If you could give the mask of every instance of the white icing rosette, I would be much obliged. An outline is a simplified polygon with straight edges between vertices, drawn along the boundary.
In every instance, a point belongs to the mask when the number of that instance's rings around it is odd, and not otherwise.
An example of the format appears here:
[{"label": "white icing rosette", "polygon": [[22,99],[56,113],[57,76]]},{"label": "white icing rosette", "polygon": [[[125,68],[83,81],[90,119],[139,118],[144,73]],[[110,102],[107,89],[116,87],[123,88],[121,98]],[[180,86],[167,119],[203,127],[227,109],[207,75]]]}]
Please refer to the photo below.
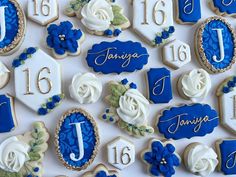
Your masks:
[{"label": "white icing rosette", "polygon": [[201,176],[209,176],[215,169],[218,163],[217,156],[217,155],[213,149],[205,145],[198,143],[194,143],[189,145],[188,147],[187,154],[185,154],[185,162],[186,166],[189,170],[191,172]]},{"label": "white icing rosette", "polygon": [[185,97],[188,97],[191,101],[196,102],[202,101],[207,95],[209,92],[211,88],[211,80],[209,75],[205,70],[201,69],[195,69],[188,73],[183,75],[180,79],[179,91],[183,93]]},{"label": "white icing rosette", "polygon": [[96,31],[104,31],[108,29],[110,26],[112,20],[113,22],[114,15],[113,13],[111,4],[109,3],[105,0],[91,0],[85,5],[84,6],[81,11],[82,18],[82,22],[89,30]]},{"label": "white icing rosette", "polygon": [[93,74],[91,73],[87,73],[83,74],[79,73],[73,77],[71,85],[69,87],[70,96],[77,101],[82,104],[87,104],[96,102],[100,97],[102,92],[102,85],[101,81]]},{"label": "white icing rosette", "polygon": [[149,114],[149,108],[148,110],[149,103],[147,99],[136,89],[128,89],[130,90],[126,91],[124,95],[120,97],[119,102],[119,108],[117,108],[117,113],[120,118],[125,122],[134,125],[145,125]]},{"label": "white icing rosette", "polygon": [[0,168],[6,171],[11,172],[19,172],[25,163],[27,161],[30,159],[28,153],[29,149],[30,149],[29,145],[23,142],[19,141],[17,137],[13,136],[14,137],[11,137],[2,142],[2,143],[0,146]]}]

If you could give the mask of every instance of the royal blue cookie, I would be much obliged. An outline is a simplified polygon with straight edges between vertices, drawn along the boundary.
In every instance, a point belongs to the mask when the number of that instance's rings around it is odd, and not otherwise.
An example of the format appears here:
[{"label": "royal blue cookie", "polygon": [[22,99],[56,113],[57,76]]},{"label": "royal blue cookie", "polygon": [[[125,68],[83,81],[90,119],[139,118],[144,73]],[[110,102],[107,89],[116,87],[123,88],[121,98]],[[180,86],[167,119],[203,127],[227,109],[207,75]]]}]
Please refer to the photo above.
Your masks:
[{"label": "royal blue cookie", "polygon": [[146,49],[147,48],[141,47],[141,43],[129,41],[125,42],[122,42],[117,40],[113,42],[101,42],[103,43],[93,45],[92,49],[89,50],[87,54],[86,60],[88,64],[88,66],[92,68],[96,72],[100,72],[104,74],[116,73],[119,74],[123,72],[133,72],[137,70],[142,70],[143,66],[147,64],[149,55]]},{"label": "royal blue cookie", "polygon": [[225,15],[234,16],[236,15],[236,1],[234,0],[211,0],[210,2],[210,6],[212,10],[216,12],[217,15],[227,16]]},{"label": "royal blue cookie", "polygon": [[236,139],[221,139],[217,141],[216,142],[216,148],[218,156],[219,162],[218,166],[218,170],[223,172],[226,175],[235,175],[236,173],[236,162],[235,164],[236,158]]},{"label": "royal blue cookie", "polygon": [[159,132],[165,136],[165,138],[169,139],[171,138],[176,140],[178,139],[187,138],[189,139],[196,136],[203,136],[205,135],[213,132],[214,128],[218,126],[219,122],[219,118],[217,112],[208,105],[206,104],[193,104],[191,105],[185,105],[177,107],[172,107],[169,109],[164,110],[158,118],[157,128],[159,129]]},{"label": "royal blue cookie", "polygon": [[75,170],[79,171],[87,168],[93,161],[97,153],[99,142],[99,138],[97,126],[94,120],[88,113],[83,110],[79,109],[73,109],[68,111],[62,116],[56,129],[55,142],[57,154],[60,161],[69,169]]},{"label": "royal blue cookie", "polygon": [[7,94],[3,95],[0,95],[0,133],[4,133],[9,132],[13,130],[14,130],[17,125],[17,122],[15,114],[14,105],[14,101],[13,97]]},{"label": "royal blue cookie", "polygon": [[171,75],[169,70],[165,68],[151,68],[147,73],[147,80],[149,96],[149,100],[153,103],[168,103],[171,99],[172,101],[172,92],[171,79]]},{"label": "royal blue cookie", "polygon": [[233,29],[230,24],[226,22],[223,18],[219,17],[211,17],[206,20],[203,24],[201,24],[197,32],[196,42],[195,43],[196,53],[200,62],[205,69],[212,73],[220,73],[230,69],[235,62],[236,56],[236,37]]},{"label": "royal blue cookie", "polygon": [[177,6],[178,14],[177,19],[176,21],[182,24],[193,24],[198,22],[201,18],[201,4],[200,0],[177,0]]},{"label": "royal blue cookie", "polygon": [[1,0],[0,3],[0,27],[1,25],[0,32],[1,36],[0,37],[0,55],[9,55],[13,53],[19,48],[23,41],[25,33],[26,23],[24,12],[17,0]]}]

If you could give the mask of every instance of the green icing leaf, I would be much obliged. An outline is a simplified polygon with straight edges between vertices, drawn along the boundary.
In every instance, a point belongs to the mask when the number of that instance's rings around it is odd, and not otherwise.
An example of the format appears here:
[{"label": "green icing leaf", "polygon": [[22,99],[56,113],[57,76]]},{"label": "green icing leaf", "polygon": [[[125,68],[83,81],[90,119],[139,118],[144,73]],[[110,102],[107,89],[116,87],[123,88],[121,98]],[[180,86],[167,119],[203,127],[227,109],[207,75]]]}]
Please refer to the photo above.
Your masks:
[{"label": "green icing leaf", "polygon": [[89,2],[89,0],[74,0],[72,1],[71,1],[69,5],[66,9],[65,11],[67,12],[65,13],[72,14],[80,10],[85,4]]},{"label": "green icing leaf", "polygon": [[114,13],[114,18],[112,22],[113,25],[118,26],[128,22],[128,20],[122,13],[122,8],[120,6],[116,5],[112,5],[113,15]]},{"label": "green icing leaf", "polygon": [[23,175],[19,173],[13,173],[5,171],[1,169],[0,170],[0,177],[23,177]]},{"label": "green icing leaf", "polygon": [[109,86],[109,87],[111,94],[112,95],[107,96],[106,99],[112,107],[118,108],[119,106],[119,102],[120,96],[124,95],[124,94],[127,90],[127,89],[124,85],[115,83],[111,83]]},{"label": "green icing leaf", "polygon": [[29,152],[28,154],[30,158],[30,161],[36,161],[40,159],[41,158],[40,154],[39,154],[36,152]]}]

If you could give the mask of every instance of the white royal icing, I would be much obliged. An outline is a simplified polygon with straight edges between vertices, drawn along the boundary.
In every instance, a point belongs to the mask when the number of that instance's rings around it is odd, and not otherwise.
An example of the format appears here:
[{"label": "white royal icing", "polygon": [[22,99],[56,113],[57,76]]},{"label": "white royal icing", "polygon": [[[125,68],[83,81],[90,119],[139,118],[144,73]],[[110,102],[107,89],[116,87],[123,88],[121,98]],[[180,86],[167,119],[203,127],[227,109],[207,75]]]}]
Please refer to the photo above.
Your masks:
[{"label": "white royal icing", "polygon": [[117,108],[117,113],[121,119],[127,123],[134,125],[141,125],[146,124],[147,118],[149,114],[149,108],[148,110],[149,103],[147,99],[136,89],[129,89],[124,95],[120,97],[119,104],[119,108]]},{"label": "white royal icing", "polygon": [[205,70],[201,69],[195,69],[193,70],[187,74],[184,75],[181,80],[182,92],[183,90],[184,95],[191,99],[193,102],[197,102],[202,100],[206,97],[209,92],[211,88],[211,80],[209,75]]},{"label": "white royal icing", "polygon": [[0,33],[1,31],[0,36],[0,42],[2,42],[5,37],[6,33],[6,28],[5,13],[5,8],[7,8],[7,6],[4,6],[0,7],[0,31],[1,29]]},{"label": "white royal icing", "polygon": [[91,73],[87,73],[83,74],[79,73],[73,77],[72,82],[69,88],[70,93],[71,97],[75,99],[77,101],[82,104],[94,103],[95,102],[100,98],[102,91],[102,85],[101,81],[93,74]]},{"label": "white royal icing", "polygon": [[6,66],[1,62],[0,63],[0,88],[2,88],[8,83],[9,79],[10,72]]},{"label": "white royal icing", "polygon": [[207,176],[211,174],[215,169],[218,163],[217,156],[217,155],[213,149],[208,147],[208,146],[202,144],[198,144],[192,148],[188,153],[187,162],[187,164],[186,164],[189,170],[194,173],[198,174],[201,176]]},{"label": "white royal icing", "polygon": [[13,136],[14,137],[11,137],[2,142],[2,143],[0,146],[0,168],[6,171],[11,172],[19,172],[23,166],[25,162],[29,160],[29,157],[28,152],[30,148],[29,145],[28,145],[23,142],[19,141],[17,137]]},{"label": "white royal icing", "polygon": [[114,17],[111,4],[109,3],[105,0],[91,0],[90,2],[85,5],[84,6],[81,11],[82,19],[82,23],[90,30],[99,31],[103,31],[107,30],[110,26],[111,22],[112,21]]}]

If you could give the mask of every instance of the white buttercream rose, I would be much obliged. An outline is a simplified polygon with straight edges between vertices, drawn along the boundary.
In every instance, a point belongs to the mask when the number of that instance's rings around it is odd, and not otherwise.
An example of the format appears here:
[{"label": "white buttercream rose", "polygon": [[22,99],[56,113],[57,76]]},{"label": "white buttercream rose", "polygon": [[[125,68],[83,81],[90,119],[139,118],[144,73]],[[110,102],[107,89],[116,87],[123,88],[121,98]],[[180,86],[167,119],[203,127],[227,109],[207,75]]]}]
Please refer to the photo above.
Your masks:
[{"label": "white buttercream rose", "polygon": [[181,80],[182,90],[185,96],[186,96],[194,102],[198,102],[203,100],[207,95],[211,88],[211,80],[209,75],[205,70],[201,69],[195,69],[193,70],[187,74],[184,75]]},{"label": "white buttercream rose", "polygon": [[186,164],[189,170],[193,173],[197,174],[201,176],[209,176],[215,169],[218,163],[217,156],[217,155],[213,149],[208,147],[208,146],[201,144],[197,144],[189,150],[187,157],[187,164]]},{"label": "white buttercream rose", "polygon": [[14,137],[11,137],[2,142],[0,146],[0,168],[6,171],[11,172],[19,172],[25,163],[25,162],[29,160],[28,152],[30,148],[29,145],[23,142],[19,141],[17,137],[13,136]]},{"label": "white buttercream rose", "polygon": [[87,73],[83,74],[79,73],[73,77],[72,82],[69,88],[70,93],[71,97],[75,99],[77,101],[82,104],[87,104],[96,102],[100,97],[102,92],[102,85],[101,81],[93,74],[91,73]]},{"label": "white buttercream rose", "polygon": [[89,30],[100,31],[104,31],[108,29],[110,26],[112,20],[113,22],[114,15],[113,13],[111,4],[109,3],[105,0],[91,0],[85,5],[84,6],[81,11],[82,18],[82,22]]},{"label": "white buttercream rose", "polygon": [[117,108],[117,113],[122,120],[127,123],[134,125],[141,125],[146,124],[147,118],[149,114],[149,108],[148,110],[149,103],[148,101],[138,90],[134,89],[129,89],[124,95],[120,97],[119,102],[119,108]]}]

